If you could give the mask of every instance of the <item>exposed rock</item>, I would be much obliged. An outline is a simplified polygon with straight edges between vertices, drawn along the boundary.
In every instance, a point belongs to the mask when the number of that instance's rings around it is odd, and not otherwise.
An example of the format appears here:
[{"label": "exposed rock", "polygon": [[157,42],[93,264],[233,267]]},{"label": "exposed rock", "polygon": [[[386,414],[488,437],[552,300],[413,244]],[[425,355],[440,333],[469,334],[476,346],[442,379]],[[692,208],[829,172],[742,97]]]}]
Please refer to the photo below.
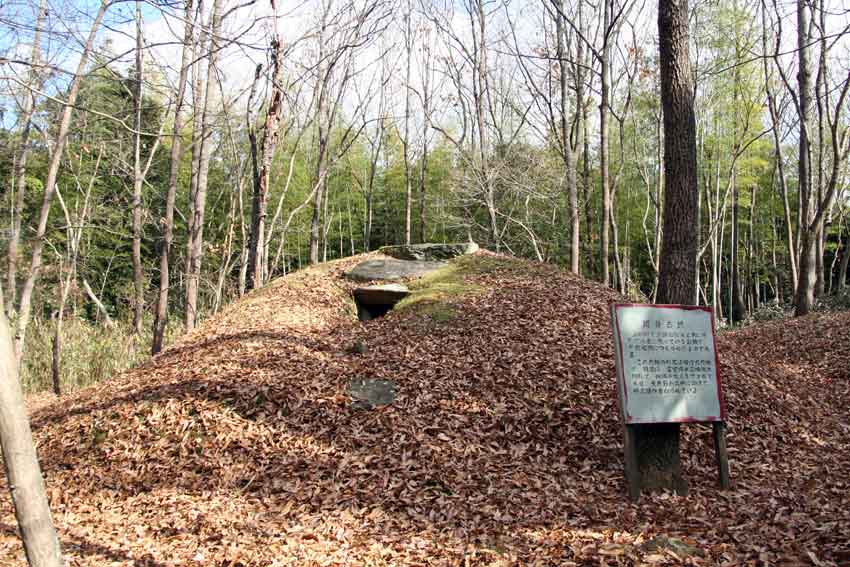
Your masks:
[{"label": "exposed rock", "polygon": [[353,344],[349,346],[346,350],[349,354],[366,354],[368,351],[368,347],[366,343],[361,339],[357,339]]},{"label": "exposed rock", "polygon": [[350,382],[348,389],[348,394],[354,401],[352,405],[355,409],[371,409],[378,406],[387,405],[393,402],[396,395],[395,386],[395,382],[390,380],[372,379],[355,379]]},{"label": "exposed rock", "polygon": [[382,253],[394,258],[402,260],[437,261],[448,260],[463,255],[474,253],[479,250],[479,246],[473,242],[465,243],[429,243],[409,245],[386,246],[380,249]]},{"label": "exposed rock", "polygon": [[699,556],[703,556],[703,551],[698,548],[687,543],[679,539],[665,536],[659,535],[643,543],[641,547],[645,552],[662,552],[666,549],[670,550],[680,557]]},{"label": "exposed rock", "polygon": [[358,318],[362,321],[367,321],[385,315],[393,306],[410,293],[406,286],[399,284],[385,284],[370,286],[353,290],[353,294],[358,310]]},{"label": "exposed rock", "polygon": [[422,276],[445,265],[444,262],[424,261],[409,261],[390,258],[386,259],[375,259],[362,262],[346,274],[348,278],[357,281],[395,281]]}]

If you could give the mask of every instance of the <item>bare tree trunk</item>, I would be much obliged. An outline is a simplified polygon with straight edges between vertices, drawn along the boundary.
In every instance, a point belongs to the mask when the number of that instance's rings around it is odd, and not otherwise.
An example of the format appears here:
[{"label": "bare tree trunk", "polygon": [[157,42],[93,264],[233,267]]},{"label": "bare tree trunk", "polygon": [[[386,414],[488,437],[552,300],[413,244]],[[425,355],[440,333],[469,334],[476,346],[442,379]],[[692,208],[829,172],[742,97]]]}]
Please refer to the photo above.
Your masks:
[{"label": "bare tree trunk", "polygon": [[739,192],[735,180],[735,173],[733,169],[732,204],[732,217],[730,247],[730,322],[738,322],[743,320],[746,316],[746,307],[743,302],[740,272],[739,244],[740,238],[740,224],[739,219],[740,215]]},{"label": "bare tree trunk", "polygon": [[578,194],[576,170],[572,139],[572,123],[568,119],[567,112],[569,96],[569,91],[567,83],[568,67],[564,37],[566,31],[564,21],[566,10],[566,0],[562,0],[556,15],[556,46],[559,70],[560,122],[562,153],[564,160],[568,218],[570,218],[570,257],[571,273],[578,274],[580,270],[580,219],[578,207]]},{"label": "bare tree trunk", "polygon": [[404,242],[407,246],[411,243],[412,205],[412,177],[410,159],[410,131],[411,95],[411,69],[413,45],[412,18],[412,8],[410,0],[408,0],[405,18],[405,49],[406,53],[405,96],[404,134],[402,143],[405,178],[405,229]]},{"label": "bare tree trunk", "polygon": [[[475,65],[475,80],[474,100],[479,141],[478,154],[478,173],[479,181],[483,186],[488,217],[489,236],[496,253],[500,252],[501,243],[497,217],[494,181],[489,167],[487,153],[489,149],[485,111],[485,104],[489,87],[488,72],[486,22],[487,15],[484,6],[484,0],[474,1],[475,13],[473,17],[473,45]],[[477,17],[478,30],[474,30],[474,21]]]},{"label": "bare tree trunk", "polygon": [[221,0],[213,0],[212,21],[209,43],[208,62],[204,101],[202,109],[203,114],[196,188],[192,197],[193,221],[188,228],[189,238],[187,249],[186,290],[186,304],[185,325],[186,331],[191,331],[197,323],[198,311],[197,305],[203,256],[204,226],[208,178],[212,148],[213,112],[212,106],[216,104],[219,83],[217,62],[220,47],[219,43],[222,21],[221,12]]},{"label": "bare tree trunk", "polygon": [[19,365],[22,360],[26,330],[31,317],[32,305],[32,297],[42,264],[42,253],[52,200],[54,195],[63,152],[67,138],[74,106],[79,92],[80,86],[96,36],[106,11],[110,4],[108,0],[104,0],[101,4],[93,23],[79,60],[76,72],[69,87],[67,99],[62,111],[44,186],[44,192],[37,230],[33,242],[29,274],[22,291],[18,313],[17,327],[15,335],[15,354]]},{"label": "bare tree trunk", "polygon": [[114,324],[105,306],[104,305],[94,292],[87,280],[83,279],[82,281],[84,289],[89,297],[96,306],[98,310],[104,317],[104,322],[107,327],[112,327]]},{"label": "bare tree trunk", "polygon": [[18,376],[18,361],[13,345],[8,321],[0,308],[0,441],[5,469],[27,559],[30,567],[60,567],[64,566],[59,543],[51,517],[46,491],[31,432],[20,382]]},{"label": "bare tree trunk", "polygon": [[180,165],[182,158],[182,148],[183,108],[192,52],[191,46],[194,35],[194,17],[193,0],[186,0],[185,9],[184,35],[182,51],[180,72],[175,103],[175,114],[173,127],[169,177],[165,200],[165,216],[163,229],[163,239],[160,260],[160,282],[153,328],[153,334],[151,350],[152,354],[158,354],[162,349],[168,316],[168,305],[170,285],[170,254],[173,241],[174,211]]},{"label": "bare tree trunk", "polygon": [[140,334],[142,330],[144,307],[144,276],[141,253],[142,195],[143,177],[141,159],[141,144],[143,80],[143,51],[141,2],[136,0],[136,39],[134,101],[134,154],[133,177],[132,212],[132,252],[134,279],[133,329],[136,334]]},{"label": "bare tree trunk", "polygon": [[194,328],[196,317],[196,305],[190,304],[197,299],[197,282],[190,276],[193,271],[192,261],[194,242],[194,228],[196,224],[196,199],[200,169],[201,155],[203,150],[204,130],[203,124],[206,95],[205,91],[204,68],[205,62],[209,73],[209,58],[204,62],[204,54],[208,33],[208,22],[204,21],[205,0],[197,0],[197,6],[195,10],[195,20],[199,31],[197,38],[192,37],[192,102],[191,106],[192,116],[191,171],[188,205],[188,216],[186,220],[187,233],[186,251],[184,265],[185,293],[184,330],[188,331]]},{"label": "bare tree trunk", "polygon": [[603,0],[604,9],[603,22],[604,37],[600,60],[601,68],[601,94],[599,110],[600,114],[600,178],[603,210],[600,243],[600,254],[602,283],[606,286],[611,285],[609,254],[610,244],[609,245],[612,203],[610,193],[608,132],[610,93],[610,39],[608,32],[611,27],[611,0]]},{"label": "bare tree trunk", "polygon": [[422,154],[419,175],[419,241],[423,243],[427,241],[427,227],[426,223],[427,211],[427,201],[426,196],[429,146],[428,135],[431,112],[431,87],[432,59],[428,33],[426,30],[423,42],[423,58],[421,62],[423,118],[422,127]]},{"label": "bare tree trunk", "polygon": [[[275,35],[271,43],[271,93],[266,115],[260,166],[254,165],[254,187],[252,205],[252,221],[248,261],[247,286],[250,291],[265,284],[265,274],[263,258],[267,257],[265,237],[265,221],[272,164],[278,141],[282,106],[283,54],[283,46],[277,22],[277,11],[275,0],[271,0],[272,9],[275,16]],[[252,156],[256,155],[256,151],[252,151]],[[292,168],[290,163],[290,173]]]},{"label": "bare tree trunk", "polygon": [[[794,232],[788,196],[788,192],[784,164],[781,151],[780,122],[774,94],[769,78],[766,82],[766,91],[768,103],[768,108],[771,119],[774,154],[779,180],[778,186],[782,200],[785,223],[785,229],[787,240],[787,247],[792,284],[795,290],[798,277],[797,270],[797,253],[794,241]],[[764,3],[762,7],[764,33],[766,33],[766,24],[764,24]],[[764,61],[766,78],[767,76],[767,58]],[[766,53],[766,38],[762,43]]]},{"label": "bare tree trunk", "polygon": [[[821,206],[824,202],[825,176],[825,166],[824,157],[826,145],[824,133],[824,106],[828,103],[827,84],[827,58],[828,48],[825,36],[826,23],[823,2],[820,2],[820,35],[819,42],[821,47],[815,84],[814,98],[816,103],[817,115],[818,142],[817,153],[817,183],[816,202]],[[816,248],[816,277],[814,293],[815,297],[819,297],[823,295],[825,287],[825,271],[824,260],[826,229],[824,223],[820,223],[815,236]],[[831,203],[826,202],[827,209],[831,209]],[[831,221],[831,213],[827,213],[827,218]]]},{"label": "bare tree trunk", "polygon": [[[371,245],[373,218],[374,184],[378,166],[378,161],[383,143],[384,133],[384,120],[380,117],[376,137],[376,141],[373,146],[370,160],[369,171],[366,193],[366,212],[364,240],[365,240],[365,252],[371,251]],[[383,109],[383,95],[381,95],[381,101],[379,105],[381,116]]]},{"label": "bare tree trunk", "polygon": [[[577,128],[574,158],[576,165],[576,174],[578,175],[577,155],[580,141],[582,145],[582,180],[583,204],[585,223],[585,238],[588,250],[593,250],[593,233],[591,193],[590,158],[588,126],[589,122],[589,110],[585,95],[585,70],[590,67],[585,60],[592,57],[592,50],[583,41],[579,41],[576,50],[576,56],[577,62],[575,66],[576,86],[576,112]],[[580,2],[578,6],[578,29],[585,33],[584,12],[584,2]],[[590,277],[596,272],[594,268],[594,256],[591,252],[587,257],[587,272]]]},{"label": "bare tree trunk", "polygon": [[310,228],[309,249],[309,261],[312,266],[319,262],[319,253],[320,221],[325,190],[325,155],[327,151],[329,131],[332,126],[329,121],[325,123],[327,111],[327,99],[331,69],[323,63],[325,56],[325,42],[327,38],[327,20],[329,7],[323,2],[323,8],[318,50],[319,60],[316,89],[317,135],[317,153],[314,179],[318,184],[314,197]]},{"label": "bare tree trunk", "polygon": [[[13,191],[11,232],[8,248],[8,260],[7,283],[8,302],[6,303],[7,313],[10,317],[15,307],[17,284],[17,269],[22,223],[22,216],[24,207],[26,190],[26,166],[30,150],[29,140],[32,129],[31,119],[35,109],[35,94],[30,90],[25,88],[23,105],[20,118],[22,126],[21,137],[16,158],[14,162],[12,185]],[[40,86],[41,79],[36,70],[36,66],[41,56],[41,36],[47,14],[47,7],[46,0],[40,0],[35,25],[35,31],[30,60],[32,66],[29,72],[29,81],[37,90]]]},{"label": "bare tree trunk", "polygon": [[[665,193],[663,222],[664,226],[660,267],[658,303],[692,304],[696,296],[696,263],[698,248],[698,193],[695,120],[693,102],[694,90],[688,50],[688,0],[659,0],[658,19],[662,102],[664,117]],[[679,452],[679,424],[654,424],[638,426],[637,439],[641,485],[649,490],[664,488],[687,492],[687,482],[682,474]]]},{"label": "bare tree trunk", "polygon": [[814,291],[816,279],[816,248],[814,240],[816,236],[809,227],[814,216],[812,208],[810,158],[810,147],[811,73],[809,59],[809,45],[807,3],[803,0],[797,0],[798,56],[799,60],[798,80],[799,118],[798,191],[800,198],[800,252],[799,271],[795,301],[795,315],[800,316],[807,314],[812,308],[814,303]]}]

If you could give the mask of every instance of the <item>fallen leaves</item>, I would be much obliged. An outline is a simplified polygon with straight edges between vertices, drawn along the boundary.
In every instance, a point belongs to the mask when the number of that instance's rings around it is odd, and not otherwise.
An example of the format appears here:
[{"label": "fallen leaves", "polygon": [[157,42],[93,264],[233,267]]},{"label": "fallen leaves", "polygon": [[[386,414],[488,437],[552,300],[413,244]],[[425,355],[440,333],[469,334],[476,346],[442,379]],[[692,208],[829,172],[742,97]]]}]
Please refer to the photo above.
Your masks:
[{"label": "fallen leaves", "polygon": [[[39,399],[33,422],[56,521],[71,565],[252,565],[710,565],[847,564],[850,535],[850,387],[850,314],[820,315],[762,325],[719,337],[721,368],[730,418],[728,437],[734,491],[718,492],[710,427],[684,426],[682,454],[692,493],[687,497],[664,494],[644,496],[638,505],[627,503],[623,481],[621,435],[616,405],[608,304],[620,298],[615,292],[547,266],[481,254],[472,259],[467,277],[477,292],[452,297],[456,316],[440,321],[410,308],[364,324],[358,322],[343,273],[364,257],[332,263],[276,281],[226,309],[152,361],[109,382],[52,402]],[[346,388],[356,378],[392,379],[398,387],[394,403],[368,411],[353,410]],[[9,500],[5,499],[0,551],[2,565],[24,565]],[[358,340],[368,346],[361,354],[348,352]]]}]

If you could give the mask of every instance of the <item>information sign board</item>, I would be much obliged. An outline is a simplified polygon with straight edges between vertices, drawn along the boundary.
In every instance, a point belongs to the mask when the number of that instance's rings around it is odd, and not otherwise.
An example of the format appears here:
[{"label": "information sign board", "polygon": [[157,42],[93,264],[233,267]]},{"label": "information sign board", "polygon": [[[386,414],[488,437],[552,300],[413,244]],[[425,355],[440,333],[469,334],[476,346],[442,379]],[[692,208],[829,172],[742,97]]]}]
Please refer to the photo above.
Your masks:
[{"label": "information sign board", "polygon": [[619,400],[622,420],[627,424],[693,422],[720,422],[726,418],[718,367],[712,311],[706,307],[672,305],[614,304],[611,308]]}]

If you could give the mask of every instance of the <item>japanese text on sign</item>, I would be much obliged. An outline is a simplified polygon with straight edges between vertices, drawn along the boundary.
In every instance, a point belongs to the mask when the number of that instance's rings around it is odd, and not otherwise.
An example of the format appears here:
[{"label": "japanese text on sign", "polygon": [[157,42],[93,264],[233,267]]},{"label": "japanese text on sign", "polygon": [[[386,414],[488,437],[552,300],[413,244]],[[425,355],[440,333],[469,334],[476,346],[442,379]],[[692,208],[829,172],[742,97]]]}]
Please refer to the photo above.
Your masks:
[{"label": "japanese text on sign", "polygon": [[723,417],[722,400],[717,373],[714,337],[711,314],[707,309],[690,307],[619,304],[612,306],[612,321],[615,337],[615,349],[620,405],[626,423],[680,422],[687,421],[720,421]]}]

